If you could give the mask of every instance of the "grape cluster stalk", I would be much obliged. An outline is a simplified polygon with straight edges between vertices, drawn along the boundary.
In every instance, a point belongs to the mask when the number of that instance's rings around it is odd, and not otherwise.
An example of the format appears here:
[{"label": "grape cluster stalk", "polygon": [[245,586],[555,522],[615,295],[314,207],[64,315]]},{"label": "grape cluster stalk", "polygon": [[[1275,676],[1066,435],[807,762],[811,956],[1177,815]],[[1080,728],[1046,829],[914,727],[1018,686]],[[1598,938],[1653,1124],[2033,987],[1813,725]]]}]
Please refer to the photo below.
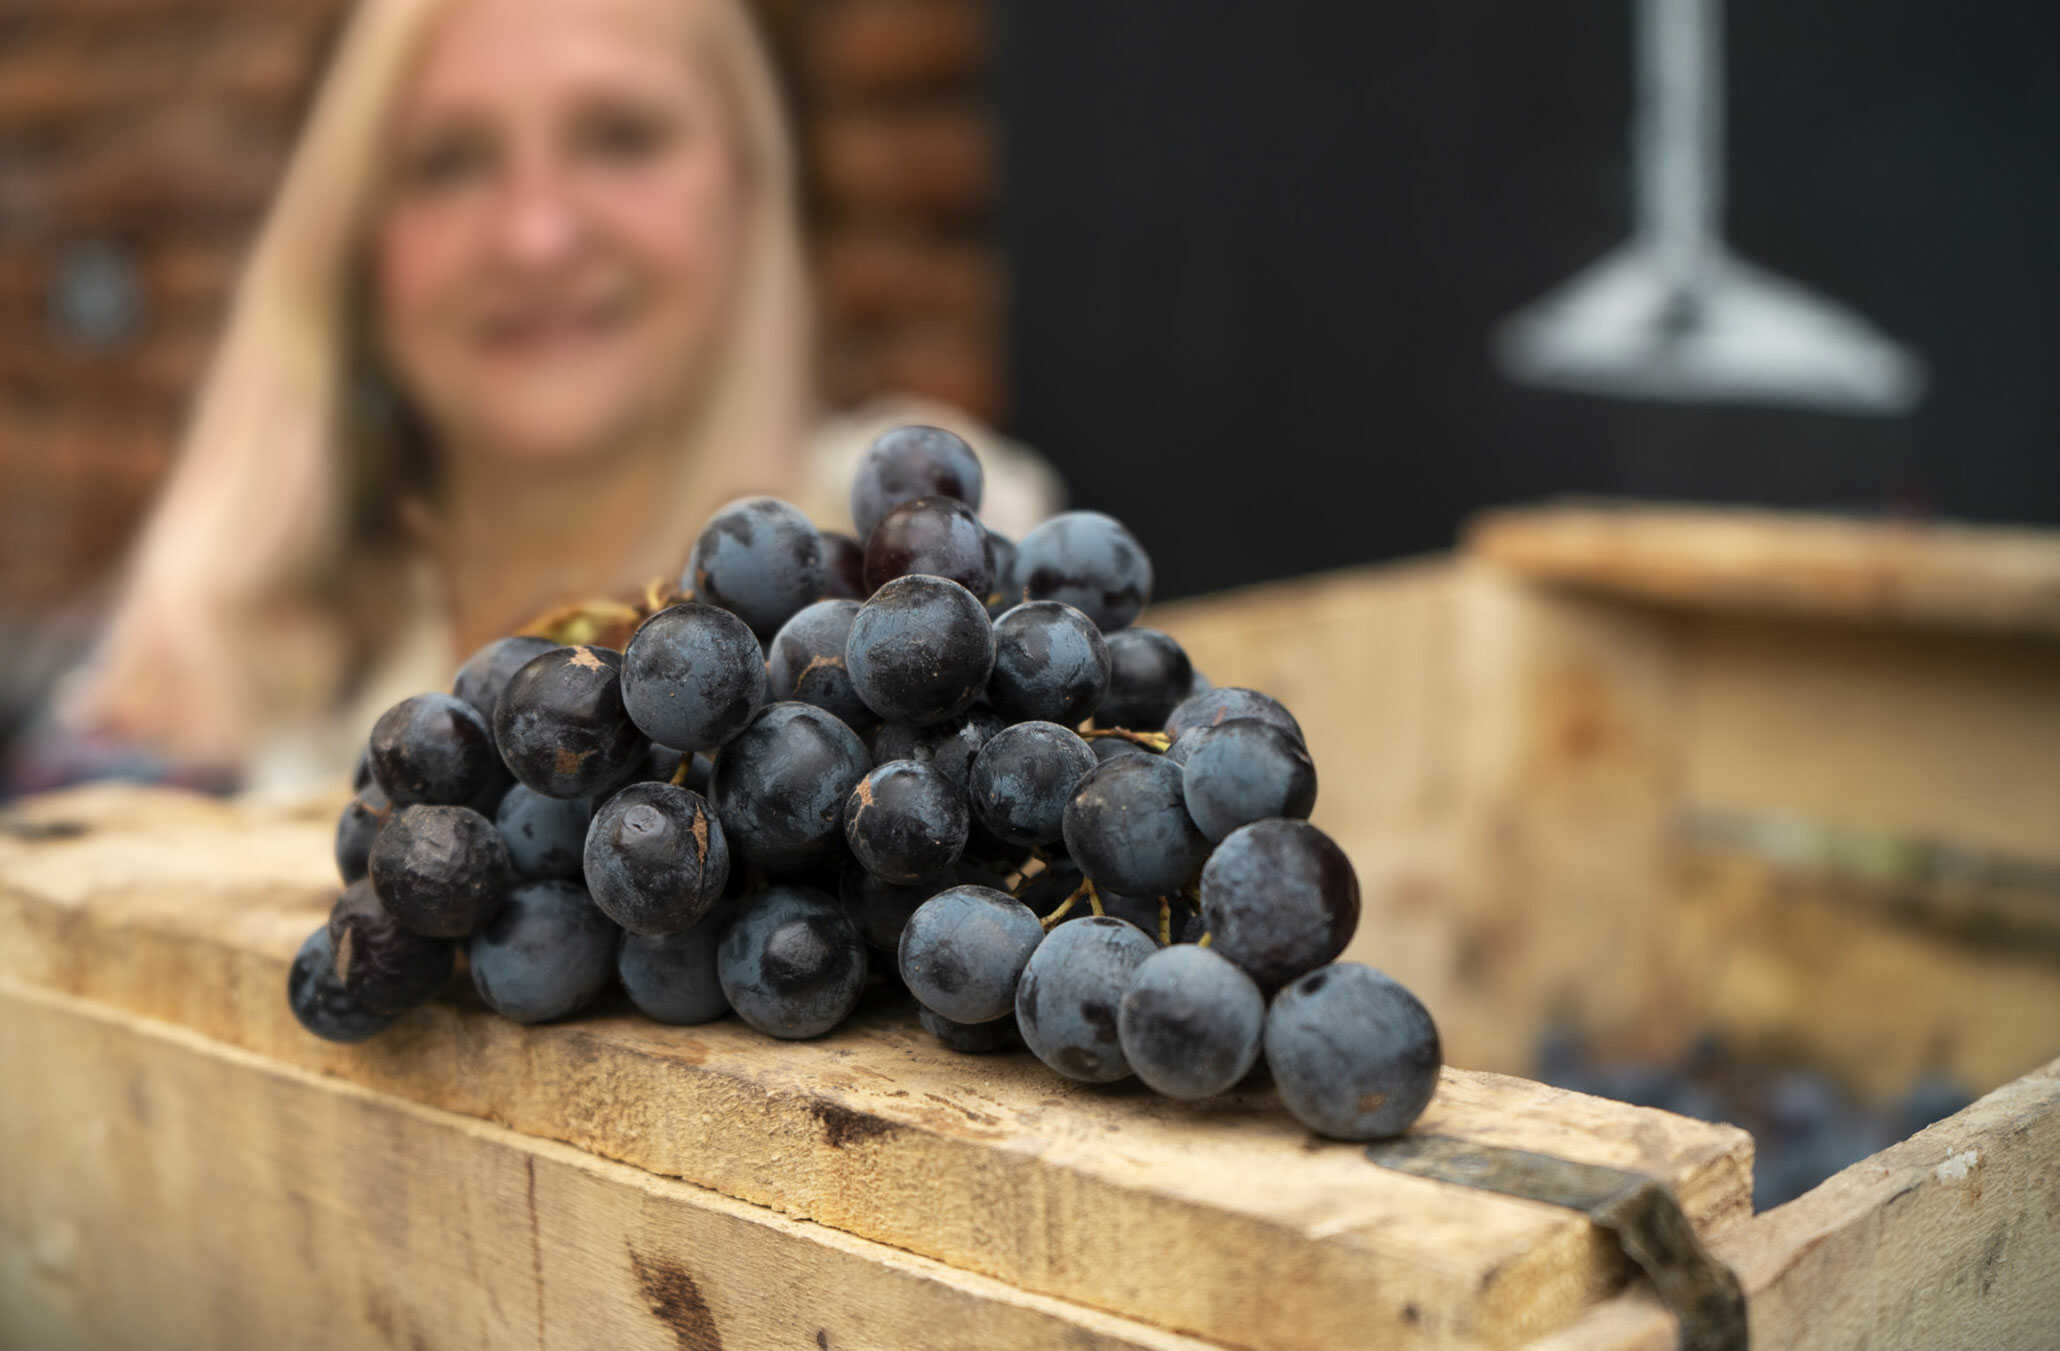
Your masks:
[{"label": "grape cluster stalk", "polygon": [[1312,823],[1318,776],[1303,729],[1286,706],[1258,690],[1213,686],[1170,635],[1135,625],[1154,586],[1150,557],[1123,523],[1098,511],[1066,511],[1012,541],[985,527],[979,457],[952,432],[912,425],[887,431],[866,450],[851,491],[857,537],[819,530],[791,504],[761,496],[730,503],[704,525],[678,578],[654,581],[639,598],[569,605],[471,655],[447,692],[401,701],[372,727],[335,840],[344,892],[291,966],[287,999],[310,1033],[344,1043],[371,1038],[437,995],[461,966],[489,1009],[523,1024],[573,1017],[617,986],[646,1017],[683,1026],[731,1016],[776,1039],[829,1035],[878,986],[904,991],[939,1044],[967,1055],[1025,1049],[1059,1075],[1088,1084],[1136,1078],[1173,1099],[1203,1099],[1242,1084],[1263,1064],[1288,1111],[1320,1135],[1358,1141],[1405,1131],[1433,1096],[1443,1058],[1434,1020],[1410,991],[1374,968],[1338,960],[1361,919],[1360,881],[1344,851]]}]

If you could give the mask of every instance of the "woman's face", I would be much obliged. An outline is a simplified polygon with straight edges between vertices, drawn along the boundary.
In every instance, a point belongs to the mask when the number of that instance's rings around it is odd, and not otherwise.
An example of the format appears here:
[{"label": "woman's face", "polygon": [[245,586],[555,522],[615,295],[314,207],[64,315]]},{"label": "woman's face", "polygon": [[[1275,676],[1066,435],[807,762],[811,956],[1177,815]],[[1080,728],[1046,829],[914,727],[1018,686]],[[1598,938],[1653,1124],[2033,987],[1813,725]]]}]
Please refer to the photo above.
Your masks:
[{"label": "woman's face", "polygon": [[429,30],[421,58],[403,87],[386,145],[386,185],[372,231],[377,336],[384,358],[440,439],[460,452],[560,463],[606,452],[676,416],[715,335],[739,245],[742,192],[721,101],[680,0],[456,0]]}]

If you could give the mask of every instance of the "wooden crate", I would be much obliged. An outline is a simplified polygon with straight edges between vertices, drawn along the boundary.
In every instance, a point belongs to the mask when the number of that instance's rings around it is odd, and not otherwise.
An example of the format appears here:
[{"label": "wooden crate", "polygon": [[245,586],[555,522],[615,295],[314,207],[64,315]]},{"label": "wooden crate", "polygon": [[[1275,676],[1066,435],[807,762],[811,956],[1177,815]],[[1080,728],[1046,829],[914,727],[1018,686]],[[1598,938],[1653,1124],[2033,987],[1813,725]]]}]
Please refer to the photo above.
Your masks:
[{"label": "wooden crate", "polygon": [[[1063,1082],[1021,1056],[971,1060],[940,1051],[900,1011],[874,1009],[817,1043],[773,1044],[732,1023],[669,1029],[611,1010],[561,1026],[519,1029],[457,990],[363,1047],[332,1047],[304,1035],[283,1005],[285,966],[334,893],[328,849],[334,805],[273,809],[103,786],[28,803],[0,839],[0,1338],[7,1346],[1240,1347],[1666,1346],[1675,1330],[1607,1236],[1580,1213],[1375,1167],[1357,1147],[1313,1140],[1261,1091],[1197,1107]],[[1782,935],[1726,934],[1721,922],[1762,923],[1769,887],[1789,909],[1949,958],[1905,973],[1991,981],[1993,1003],[2044,1028],[2017,1029],[1986,1007],[1961,1016],[1942,1055],[1999,1089],[1971,1108],[1765,1216],[1750,1215],[1750,1139],[1739,1131],[1573,1094],[1476,1068],[1448,1070],[1418,1133],[1638,1170],[1666,1181],[1702,1238],[1744,1281],[1757,1345],[1894,1346],[2050,1346],[2060,1321],[2060,1067],[2049,959],[1983,946],[1942,920],[1966,910],[1859,901],[1741,851],[1773,879],[1698,883],[1711,842],[1681,824],[1781,801],[1708,794],[1716,701],[1696,641],[1715,612],[1591,587],[1579,594],[1482,555],[1344,576],[1172,608],[1162,615],[1218,681],[1271,688],[1303,717],[1325,779],[1319,816],[1348,846],[1367,881],[1368,916],[1353,951],[1417,984],[1441,1020],[1452,1064],[1521,1069],[1540,1017],[1571,1013],[1623,1045],[1661,1045],[1709,1016],[1772,1037],[1796,1011],[1732,969],[1789,958]],[[1736,942],[1722,970],[1677,989],[1698,932]],[[1811,1046],[1858,1060],[1870,1035],[1859,1016],[1833,1021]],[[1912,989],[1890,1021],[1932,1028],[1955,1000]],[[1958,841],[1957,815],[1899,822],[1908,834]],[[1880,827],[1865,798],[1843,827]]]},{"label": "wooden crate", "polygon": [[1459,556],[1334,575],[1161,609],[1156,617],[1220,683],[1256,684],[1288,702],[1316,747],[1321,784],[1316,819],[1341,840],[1368,882],[1369,909],[1349,956],[1396,971],[1436,1009],[1454,1062],[1522,1074],[1547,1020],[1568,1019],[1619,1052],[1665,1056],[1709,1030],[1744,1051],[1801,1056],[1831,1068],[1864,1095],[1887,1096],[1931,1066],[1991,1089],[2060,1053],[2060,536],[2040,532],[1907,527],[1734,511],[1572,506],[1494,514],[1478,522]]}]

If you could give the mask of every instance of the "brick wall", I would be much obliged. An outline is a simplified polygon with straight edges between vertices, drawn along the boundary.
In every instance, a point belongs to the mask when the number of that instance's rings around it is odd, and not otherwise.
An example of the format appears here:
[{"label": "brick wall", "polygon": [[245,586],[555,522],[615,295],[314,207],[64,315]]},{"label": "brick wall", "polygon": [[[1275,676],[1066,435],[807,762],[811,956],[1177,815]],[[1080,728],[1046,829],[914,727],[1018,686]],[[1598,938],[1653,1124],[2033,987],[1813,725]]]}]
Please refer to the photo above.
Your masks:
[{"label": "brick wall", "polygon": [[[0,11],[0,612],[43,609],[81,591],[116,561],[166,466],[179,421],[217,330],[238,259],[284,161],[319,58],[344,6],[337,0],[18,0]],[[887,389],[933,394],[992,418],[1000,412],[1001,269],[989,241],[993,157],[980,87],[984,9],[978,0],[756,0],[788,73],[802,137],[828,396],[844,404]]]}]

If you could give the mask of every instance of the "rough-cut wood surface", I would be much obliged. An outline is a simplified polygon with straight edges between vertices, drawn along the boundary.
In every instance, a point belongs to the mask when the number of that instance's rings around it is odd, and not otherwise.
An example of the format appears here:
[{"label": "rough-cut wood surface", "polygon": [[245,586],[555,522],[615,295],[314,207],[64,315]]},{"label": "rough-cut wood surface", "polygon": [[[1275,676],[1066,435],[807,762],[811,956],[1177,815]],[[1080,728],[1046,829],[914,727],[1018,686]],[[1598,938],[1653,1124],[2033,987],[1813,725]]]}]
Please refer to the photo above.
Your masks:
[{"label": "rough-cut wood surface", "polygon": [[1742,1054],[1803,1061],[1831,1069],[1866,1100],[1893,1101],[1927,1070],[1945,1070],[1973,1087],[1996,1087],[2036,1067],[2060,1049],[2060,958],[2050,945],[1962,939],[1888,910],[1889,896],[1866,897],[1860,884],[1791,874],[1764,859],[1721,850],[1689,850],[1668,877],[1672,919],[1662,966],[1672,977],[1661,1020],[1672,1027],[1707,1027]]},{"label": "rough-cut wood surface", "polygon": [[1686,799],[1703,807],[1744,807],[1842,826],[1870,828],[2060,865],[2060,643],[2040,637],[1821,625],[1709,614],[1681,627],[1683,683],[1678,717]]},{"label": "rough-cut wood surface", "polygon": [[287,1067],[159,1023],[0,981],[0,1081],[12,1086],[0,1118],[0,1288],[0,1345],[30,1351],[130,1347],[362,1351],[366,1348],[610,1348],[622,1351],[740,1351],[776,1347],[850,1351],[1070,1348],[1199,1351],[1211,1345],[1038,1295],[566,1147]]},{"label": "rough-cut wood surface", "polygon": [[1632,503],[1577,502],[1489,512],[1472,523],[1465,541],[1470,552],[1535,579],[1569,583],[1676,605],[2060,635],[2060,532],[1980,526],[1874,521],[1786,512]]},{"label": "rough-cut wood surface", "polygon": [[[1734,1267],[1748,1293],[1753,1346],[1801,1351],[1927,1351],[1954,1346],[1999,1351],[2046,1351],[2060,1341],[2060,1060],[1996,1090],[1955,1116],[1851,1167],[1804,1196],[1726,1232],[1712,1244],[1716,1256]],[[1534,1344],[1530,1351],[1668,1351],[1674,1344],[1673,1320],[1643,1291],[1632,1291]]]},{"label": "rough-cut wood surface", "polygon": [[[1567,1212],[1378,1170],[1351,1146],[1315,1142],[1261,1090],[1190,1108],[1132,1090],[1091,1090],[1063,1082],[1024,1056],[968,1061],[937,1048],[904,1013],[875,1011],[820,1042],[772,1043],[731,1022],[677,1030],[616,1013],[533,1030],[505,1023],[460,996],[419,1011],[365,1047],[330,1047],[303,1034],[283,1004],[285,966],[330,899],[329,817],[264,816],[192,799],[105,788],[39,800],[28,815],[86,827],[74,838],[0,840],[0,977],[176,1025],[273,1060],[326,1073],[420,1104],[486,1119],[1006,1282],[1164,1328],[1249,1347],[1506,1345],[1562,1323],[1624,1282],[1626,1271],[1584,1219]],[[1490,1075],[1451,1070],[1418,1129],[1650,1171],[1673,1181],[1691,1215],[1710,1233],[1748,1214],[1750,1141],[1742,1133]]]}]

